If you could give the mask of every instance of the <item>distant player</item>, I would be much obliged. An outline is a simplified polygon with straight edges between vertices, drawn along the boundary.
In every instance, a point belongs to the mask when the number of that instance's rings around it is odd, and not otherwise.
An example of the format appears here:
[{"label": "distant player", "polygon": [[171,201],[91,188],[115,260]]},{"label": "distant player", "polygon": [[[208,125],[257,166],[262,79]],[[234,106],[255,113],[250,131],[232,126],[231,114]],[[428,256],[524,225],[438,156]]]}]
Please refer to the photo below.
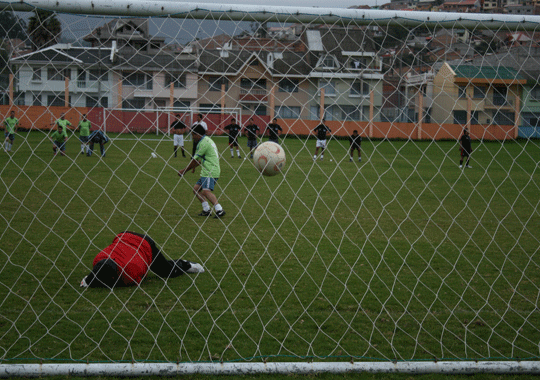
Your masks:
[{"label": "distant player", "polygon": [[320,120],[320,124],[312,131],[316,133],[317,139],[315,153],[313,157],[314,161],[315,160],[317,159],[317,155],[319,151],[319,148],[321,148],[321,153],[320,158],[321,162],[324,158],[324,152],[326,148],[327,144],[327,134],[331,132],[330,128],[329,128],[324,124],[325,120],[324,118]]},{"label": "distant player", "polygon": [[88,151],[87,156],[91,156],[93,154],[94,148],[94,144],[99,144],[100,148],[101,156],[105,157],[106,153],[105,152],[105,144],[108,143],[109,139],[104,132],[99,129],[92,132],[91,133],[89,137],[89,147]]},{"label": "distant player", "polygon": [[220,174],[219,153],[215,144],[210,137],[204,135],[206,132],[202,126],[199,125],[192,129],[193,140],[197,140],[198,144],[196,153],[187,167],[178,172],[179,176],[183,176],[187,171],[192,170],[194,171],[196,167],[202,165],[200,178],[193,188],[194,193],[197,198],[202,204],[203,210],[199,215],[206,217],[211,215],[211,211],[209,201],[214,206],[215,218],[220,218],[224,216],[225,212],[222,207],[218,202],[216,197],[213,193],[215,184],[219,178]]},{"label": "distant player", "polygon": [[281,127],[277,123],[277,118],[272,119],[272,123],[268,124],[267,128],[269,137],[269,141],[277,143],[279,143],[279,133],[283,131]]},{"label": "distant player", "polygon": [[177,152],[179,146],[182,152],[182,156],[185,157],[184,140],[184,134],[187,130],[187,126],[181,119],[180,114],[175,114],[175,121],[171,124],[170,129],[174,135],[173,140],[174,138],[174,157],[177,157]]},{"label": "distant player", "polygon": [[56,122],[55,124],[58,126],[62,126],[63,129],[67,136],[67,134],[68,126],[72,126],[71,122],[69,120],[65,119],[65,113],[62,113],[60,117]]},{"label": "distant player", "polygon": [[15,116],[15,111],[11,110],[9,118],[8,116],[4,121],[5,131],[5,142],[4,147],[7,152],[11,152],[13,145],[15,137],[16,128],[19,124],[19,120]]},{"label": "distant player", "polygon": [[[204,116],[202,116],[204,115],[200,113],[197,115],[197,119],[195,122],[192,126],[191,129],[192,130],[198,125],[199,125],[205,130],[205,134],[208,128],[206,122],[203,121]],[[194,156],[197,148],[198,140],[197,142],[194,138],[193,140],[192,157]]]},{"label": "distant player", "polygon": [[354,130],[352,135],[350,137],[349,135],[350,147],[350,160],[348,161],[352,162],[354,157],[354,151],[356,150],[358,153],[358,160],[360,163],[362,159],[361,156],[361,147],[362,137],[359,135],[357,130]]},{"label": "distant player", "polygon": [[244,127],[245,133],[247,137],[247,145],[250,150],[249,154],[251,159],[252,157],[253,159],[253,152],[256,147],[257,149],[258,141],[257,143],[258,137],[258,133],[260,129],[255,123],[253,117],[251,117],[248,122],[248,125]]},{"label": "distant player", "polygon": [[149,269],[161,278],[174,278],[186,273],[204,273],[204,268],[199,264],[184,260],[167,260],[150,237],[146,235],[128,231],[118,233],[110,245],[97,254],[93,261],[93,270],[83,278],[80,284],[81,287],[106,287],[111,288],[123,286],[139,285],[146,275]]},{"label": "distant player", "polygon": [[461,156],[459,168],[463,168],[463,163],[465,157],[466,159],[465,167],[467,168],[471,168],[473,167],[469,165],[470,157],[470,156],[472,152],[472,147],[471,140],[468,129],[466,127],[463,131],[463,134],[460,139],[460,150]]},{"label": "distant player", "polygon": [[68,135],[67,137],[67,133],[62,125],[58,124],[57,126],[57,130],[52,133],[49,137],[53,145],[53,155],[56,156],[58,150],[59,150],[61,155],[65,157],[65,151]]},{"label": "distant player", "polygon": [[238,144],[238,136],[240,135],[241,127],[236,123],[236,119],[233,117],[230,124],[224,127],[224,130],[228,132],[227,133],[229,137],[229,145],[231,154],[231,158],[234,158],[234,147],[236,147],[237,154],[238,158],[241,158],[241,156]]},{"label": "distant player", "polygon": [[80,132],[79,139],[81,143],[81,153],[79,154],[83,154],[88,153],[88,145],[91,127],[91,123],[87,120],[86,115],[87,114],[83,114],[82,119],[79,123],[77,128]]}]

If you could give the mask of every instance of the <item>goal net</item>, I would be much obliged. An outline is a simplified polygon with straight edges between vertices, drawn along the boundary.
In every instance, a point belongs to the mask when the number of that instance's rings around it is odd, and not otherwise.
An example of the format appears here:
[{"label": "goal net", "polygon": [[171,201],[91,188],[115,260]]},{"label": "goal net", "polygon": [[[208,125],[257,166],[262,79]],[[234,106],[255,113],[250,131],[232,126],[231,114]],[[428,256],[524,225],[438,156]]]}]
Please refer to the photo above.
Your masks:
[{"label": "goal net", "polygon": [[[540,329],[538,302],[540,291],[539,265],[540,189],[538,174],[540,123],[540,17],[492,13],[485,1],[480,8],[451,8],[445,2],[436,13],[372,9],[266,7],[165,2],[58,2],[35,0],[29,5],[16,1],[4,1],[1,85],[3,93],[1,111],[5,133],[0,162],[0,376],[46,374],[66,367],[68,372],[125,375],[156,373],[207,373],[348,371],[473,372],[538,372]],[[168,260],[182,259],[201,264],[205,271],[166,279],[149,269],[138,286],[109,288],[80,288],[81,280],[92,271],[94,259],[123,230],[149,235]],[[180,153],[171,126],[178,117],[188,128],[204,121],[208,140],[215,143],[221,170],[213,191],[193,193],[203,169],[187,170],[194,147],[190,141]],[[261,176],[250,159],[255,145],[276,140],[286,152],[286,166],[274,177]],[[108,141],[97,140],[90,156],[84,132],[89,120],[90,132],[103,131]],[[65,136],[58,134],[58,124],[67,126]],[[271,128],[279,125],[277,141]],[[202,157],[203,166],[213,158]]]}]

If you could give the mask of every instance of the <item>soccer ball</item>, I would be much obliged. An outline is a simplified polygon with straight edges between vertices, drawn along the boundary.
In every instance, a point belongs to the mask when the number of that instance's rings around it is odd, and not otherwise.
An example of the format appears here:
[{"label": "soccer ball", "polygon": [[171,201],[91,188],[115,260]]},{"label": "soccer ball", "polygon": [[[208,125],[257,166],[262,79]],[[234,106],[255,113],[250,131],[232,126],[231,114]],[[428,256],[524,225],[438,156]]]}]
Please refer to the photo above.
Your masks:
[{"label": "soccer ball", "polygon": [[281,172],[286,163],[286,158],[284,150],[279,144],[272,142],[265,142],[257,147],[254,153],[253,161],[256,168],[265,176],[273,176]]}]

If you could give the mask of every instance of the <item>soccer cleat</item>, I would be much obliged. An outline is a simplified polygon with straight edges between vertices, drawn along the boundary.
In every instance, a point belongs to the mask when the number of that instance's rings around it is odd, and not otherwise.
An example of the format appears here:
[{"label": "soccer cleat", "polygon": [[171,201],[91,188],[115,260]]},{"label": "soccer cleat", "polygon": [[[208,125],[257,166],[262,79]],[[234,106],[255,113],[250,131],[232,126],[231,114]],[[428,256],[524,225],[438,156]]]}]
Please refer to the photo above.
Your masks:
[{"label": "soccer cleat", "polygon": [[201,273],[205,272],[205,271],[201,264],[190,262],[189,262],[191,266],[186,272],[187,273]]},{"label": "soccer cleat", "polygon": [[363,160],[360,158],[357,160],[360,162]]},{"label": "soccer cleat", "polygon": [[350,157],[349,162],[353,162],[353,159],[351,158]]},{"label": "soccer cleat", "polygon": [[466,168],[472,168],[472,166],[468,165],[466,165]]},{"label": "soccer cleat", "polygon": [[221,210],[219,212],[218,210],[215,214],[214,218],[220,218],[224,216],[226,214],[225,211]]},{"label": "soccer cleat", "polygon": [[80,287],[87,288],[89,286],[86,281],[87,277],[86,275],[82,280],[80,284]]},{"label": "soccer cleat", "polygon": [[463,168],[463,166],[461,165],[459,165],[459,168]]},{"label": "soccer cleat", "polygon": [[211,211],[210,210],[206,211],[203,210],[202,212],[198,214],[198,216],[202,216],[206,217],[211,215]]}]

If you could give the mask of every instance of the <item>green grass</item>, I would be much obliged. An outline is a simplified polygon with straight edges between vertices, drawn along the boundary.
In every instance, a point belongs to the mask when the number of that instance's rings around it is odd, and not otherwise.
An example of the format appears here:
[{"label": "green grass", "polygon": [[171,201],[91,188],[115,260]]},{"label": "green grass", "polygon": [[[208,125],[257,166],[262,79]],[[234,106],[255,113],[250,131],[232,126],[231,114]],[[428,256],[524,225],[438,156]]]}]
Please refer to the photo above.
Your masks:
[{"label": "green grass", "polygon": [[[269,178],[260,176],[248,160],[231,159],[224,137],[215,139],[222,154],[222,174],[215,192],[228,215],[222,220],[197,218],[200,208],[191,190],[199,175],[190,173],[180,179],[175,172],[189,163],[185,158],[171,158],[172,142],[164,138],[116,140],[109,144],[106,158],[78,156],[79,144],[74,138],[68,142],[68,157],[53,157],[50,145],[38,131],[17,136],[15,154],[1,153],[0,284],[0,362],[44,360],[65,361],[203,361],[253,358],[283,361],[325,358],[331,360],[397,360],[539,358],[540,320],[537,305],[540,292],[539,249],[539,142],[476,143],[472,170],[458,170],[459,151],[455,142],[363,141],[363,163],[348,162],[346,141],[332,141],[323,161],[313,162],[314,140],[286,140],[288,164],[283,175]],[[81,290],[78,282],[90,271],[93,257],[121,230],[147,231],[169,257],[202,262],[207,272],[164,281],[150,273],[139,288]],[[160,156],[151,160],[153,150]]]}]

